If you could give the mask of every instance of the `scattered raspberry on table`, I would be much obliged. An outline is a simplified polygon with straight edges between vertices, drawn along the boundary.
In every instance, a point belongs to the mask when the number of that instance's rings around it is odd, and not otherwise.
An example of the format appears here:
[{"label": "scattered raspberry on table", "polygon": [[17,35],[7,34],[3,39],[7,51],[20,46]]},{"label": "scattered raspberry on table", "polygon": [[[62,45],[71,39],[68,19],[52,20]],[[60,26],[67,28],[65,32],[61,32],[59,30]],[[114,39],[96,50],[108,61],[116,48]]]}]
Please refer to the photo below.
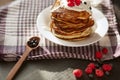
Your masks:
[{"label": "scattered raspberry on table", "polygon": [[100,69],[96,69],[95,72],[95,73],[97,77],[101,77],[104,76],[104,72]]},{"label": "scattered raspberry on table", "polygon": [[77,69],[73,70],[73,75],[77,78],[78,78],[82,77],[83,73],[81,69]]}]

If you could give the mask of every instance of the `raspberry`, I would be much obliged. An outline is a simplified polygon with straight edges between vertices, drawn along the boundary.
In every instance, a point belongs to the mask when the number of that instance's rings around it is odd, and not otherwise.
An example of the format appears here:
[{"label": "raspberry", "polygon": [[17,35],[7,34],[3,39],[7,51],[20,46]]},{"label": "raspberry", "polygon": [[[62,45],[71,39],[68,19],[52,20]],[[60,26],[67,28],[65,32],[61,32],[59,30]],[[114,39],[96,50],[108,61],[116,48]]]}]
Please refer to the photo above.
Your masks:
[{"label": "raspberry", "polygon": [[71,7],[75,6],[76,5],[72,2],[68,2],[68,6]]},{"label": "raspberry", "polygon": [[97,69],[96,68],[95,73],[97,77],[101,77],[105,74],[104,73],[101,69]]},{"label": "raspberry", "polygon": [[103,54],[107,54],[108,53],[108,49],[107,48],[103,48],[102,50]]},{"label": "raspberry", "polygon": [[73,73],[75,77],[80,78],[83,74],[82,70],[80,69],[77,69],[73,70]]},{"label": "raspberry", "polygon": [[87,67],[85,70],[85,71],[87,74],[91,74],[93,71],[94,70],[90,67]]},{"label": "raspberry", "polygon": [[82,0],[75,0],[75,3],[78,7],[80,5],[81,1]]},{"label": "raspberry", "polygon": [[95,53],[95,57],[98,59],[101,59],[102,57],[102,53],[98,51],[98,52]]},{"label": "raspberry", "polygon": [[89,65],[88,63],[88,67],[92,67],[90,68],[95,69],[95,67],[96,67],[94,63],[90,63]]},{"label": "raspberry", "polygon": [[112,66],[109,64],[103,64],[103,66],[102,67],[104,71],[111,71],[112,70]]}]

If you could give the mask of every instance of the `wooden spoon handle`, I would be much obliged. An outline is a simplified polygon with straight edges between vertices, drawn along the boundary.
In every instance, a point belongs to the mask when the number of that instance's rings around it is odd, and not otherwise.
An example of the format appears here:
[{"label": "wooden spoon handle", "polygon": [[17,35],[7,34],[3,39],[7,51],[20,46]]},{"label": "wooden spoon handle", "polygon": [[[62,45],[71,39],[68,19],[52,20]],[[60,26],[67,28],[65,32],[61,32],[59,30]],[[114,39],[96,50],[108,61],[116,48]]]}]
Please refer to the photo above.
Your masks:
[{"label": "wooden spoon handle", "polygon": [[12,80],[14,76],[18,70],[21,66],[24,61],[31,51],[32,49],[28,47],[26,47],[26,49],[22,56],[21,57],[11,70],[6,78],[6,80]]}]

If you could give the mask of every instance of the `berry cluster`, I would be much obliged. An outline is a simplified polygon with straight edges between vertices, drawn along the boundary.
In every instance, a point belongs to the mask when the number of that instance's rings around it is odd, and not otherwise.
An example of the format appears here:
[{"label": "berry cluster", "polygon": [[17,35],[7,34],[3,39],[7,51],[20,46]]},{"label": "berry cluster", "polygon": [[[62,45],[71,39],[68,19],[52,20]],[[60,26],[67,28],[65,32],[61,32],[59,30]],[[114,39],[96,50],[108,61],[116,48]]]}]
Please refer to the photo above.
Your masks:
[{"label": "berry cluster", "polygon": [[79,6],[81,4],[81,0],[67,0],[68,4],[66,4],[70,7],[72,7],[76,5]]},{"label": "berry cluster", "polygon": [[103,48],[102,51],[98,51],[95,53],[95,57],[100,60],[101,59],[102,59],[104,53],[105,56],[108,52],[108,49],[107,48]]},{"label": "berry cluster", "polygon": [[[91,78],[93,78],[94,75],[92,74],[95,74],[97,78],[98,77],[103,77],[106,73],[106,75],[110,75],[109,74],[112,69],[112,65],[108,64],[104,64],[101,66],[99,66],[99,68],[95,65],[97,64],[91,63],[89,64],[88,65],[85,69],[85,73]],[[83,74],[83,71],[80,69],[77,69],[73,70],[73,75],[77,78],[81,78]]]},{"label": "berry cluster", "polygon": [[[103,77],[104,76],[104,72],[107,76],[108,74],[105,73],[108,73],[112,70],[112,66],[110,64],[106,64],[98,65],[97,63],[97,65],[93,63],[92,63],[88,64],[88,65],[85,70],[86,74],[90,75],[95,73],[96,76],[99,77]],[[90,76],[90,77],[91,77],[92,76]]]},{"label": "berry cluster", "polygon": [[[106,74],[107,75],[109,75],[111,70],[112,70],[112,66],[113,65],[109,64],[104,63],[104,64],[98,61],[97,64],[93,63],[89,63],[85,69],[86,70],[84,70],[87,75],[91,78],[92,78],[96,75],[96,77],[102,77]],[[108,49],[107,48],[103,48],[101,52],[99,51],[95,53],[95,54],[96,59],[100,59],[99,60],[103,57],[103,53],[105,56],[108,52]],[[73,70],[73,73],[76,78],[81,78],[83,74],[83,71],[80,69],[77,69]],[[93,75],[94,73],[95,75]]]}]

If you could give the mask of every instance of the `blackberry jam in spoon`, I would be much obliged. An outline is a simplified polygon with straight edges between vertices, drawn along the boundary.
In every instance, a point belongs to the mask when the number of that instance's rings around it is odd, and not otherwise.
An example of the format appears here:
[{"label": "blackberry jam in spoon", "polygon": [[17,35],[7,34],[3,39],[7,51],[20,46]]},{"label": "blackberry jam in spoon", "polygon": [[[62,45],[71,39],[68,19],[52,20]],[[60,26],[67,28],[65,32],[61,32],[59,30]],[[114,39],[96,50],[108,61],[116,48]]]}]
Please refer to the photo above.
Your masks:
[{"label": "blackberry jam in spoon", "polygon": [[38,37],[33,37],[35,38],[31,38],[27,43],[28,46],[32,48],[34,48],[38,46],[39,42],[39,41]]},{"label": "blackberry jam in spoon", "polygon": [[26,45],[26,49],[22,56],[21,57],[11,70],[6,78],[6,80],[12,80],[14,76],[21,66],[24,61],[32,50],[37,48],[39,44],[40,40],[40,38],[38,37],[33,37],[31,38],[30,38]]}]

